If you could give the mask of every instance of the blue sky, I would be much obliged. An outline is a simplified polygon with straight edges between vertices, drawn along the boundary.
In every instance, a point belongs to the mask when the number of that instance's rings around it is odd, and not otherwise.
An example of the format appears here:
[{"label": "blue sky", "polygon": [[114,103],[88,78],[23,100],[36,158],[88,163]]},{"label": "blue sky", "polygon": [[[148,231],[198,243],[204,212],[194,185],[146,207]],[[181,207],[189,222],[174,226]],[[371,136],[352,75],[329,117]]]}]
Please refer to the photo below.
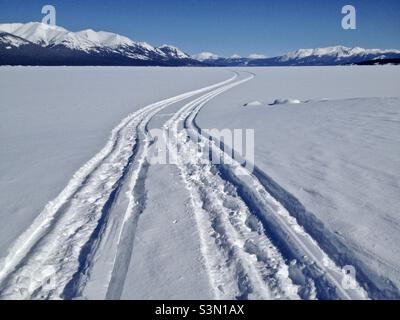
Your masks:
[{"label": "blue sky", "polygon": [[[235,53],[244,56],[254,53],[258,53],[272,56],[301,48],[308,48],[335,45],[359,46],[369,48],[400,48],[400,0],[394,0],[228,0],[77,0],[0,0],[0,23],[41,21],[41,7],[46,4],[53,4],[57,10],[57,24],[73,31],[89,28],[123,34],[135,40],[148,42],[153,45],[173,44],[191,54],[209,50],[220,55],[229,56]],[[341,8],[347,4],[353,4],[357,10],[357,30],[342,30],[341,25]]]}]

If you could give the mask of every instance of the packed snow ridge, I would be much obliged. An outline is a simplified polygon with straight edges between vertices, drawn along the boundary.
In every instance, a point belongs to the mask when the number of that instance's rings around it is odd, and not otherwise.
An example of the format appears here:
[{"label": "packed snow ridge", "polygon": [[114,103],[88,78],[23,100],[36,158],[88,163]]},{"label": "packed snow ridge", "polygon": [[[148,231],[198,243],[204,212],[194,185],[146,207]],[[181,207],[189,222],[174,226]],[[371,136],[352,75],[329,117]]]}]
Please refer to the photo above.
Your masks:
[{"label": "packed snow ridge", "polygon": [[[290,99],[276,99],[271,103],[268,104],[270,106],[280,105],[289,104],[300,104],[304,102],[298,99],[294,99],[288,98]],[[243,106],[246,107],[253,107],[264,106],[267,104],[265,103],[256,100],[244,104]]]},{"label": "packed snow ridge", "polygon": [[247,103],[246,103],[242,106],[246,107],[261,106],[265,105],[262,102],[258,101],[252,101]]},{"label": "packed snow ridge", "polygon": [[303,102],[297,99],[276,99],[269,105],[274,105],[291,104],[299,104]]}]

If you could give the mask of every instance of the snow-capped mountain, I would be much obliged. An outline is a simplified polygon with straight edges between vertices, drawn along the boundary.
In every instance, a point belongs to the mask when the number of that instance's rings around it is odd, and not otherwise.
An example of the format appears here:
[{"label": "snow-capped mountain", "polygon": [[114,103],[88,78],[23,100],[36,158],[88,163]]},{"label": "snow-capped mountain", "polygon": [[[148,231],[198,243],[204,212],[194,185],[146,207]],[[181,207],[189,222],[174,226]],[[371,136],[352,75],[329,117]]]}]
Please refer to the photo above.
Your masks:
[{"label": "snow-capped mountain", "polygon": [[379,56],[387,54],[400,53],[400,50],[392,50],[370,49],[366,49],[358,47],[351,48],[342,46],[335,46],[331,47],[311,49],[300,49],[296,51],[288,53],[281,57],[281,61],[287,61],[297,59],[295,60],[303,59],[311,57],[329,57],[338,60],[352,58],[360,56],[377,55]]},{"label": "snow-capped mountain", "polygon": [[203,52],[196,55],[190,56],[178,48],[170,45],[163,45],[157,48],[145,42],[137,42],[119,34],[89,29],[77,32],[72,32],[62,27],[49,25],[37,22],[24,23],[0,24],[0,65],[122,65],[149,65],[166,66],[195,65],[218,66],[274,66],[366,64],[397,61],[400,57],[400,50],[365,49],[357,47],[351,48],[340,46],[312,49],[300,49],[281,56],[270,58],[264,58],[260,55],[252,55],[246,58],[235,55],[228,58],[221,57],[211,52]]},{"label": "snow-capped mountain", "polygon": [[167,56],[171,58],[178,59],[189,59],[191,58],[189,55],[182,51],[178,48],[174,46],[168,45],[163,45],[157,48],[157,49],[161,51]]},{"label": "snow-capped mountain", "polygon": [[13,48],[18,48],[30,44],[30,42],[24,39],[11,34],[10,33],[0,32],[0,44],[6,48],[8,50],[12,49]]},{"label": "snow-capped mountain", "polygon": [[[117,34],[103,31],[97,32],[91,29],[76,32],[72,32],[62,27],[49,25],[37,22],[32,22],[24,24],[19,23],[7,24],[0,24],[0,33],[2,33],[1,51],[6,50],[7,39],[12,39],[17,42],[25,41],[24,45],[28,44],[38,49],[35,45],[47,50],[46,56],[50,59],[47,63],[51,65],[55,64],[92,65],[198,65],[199,62],[191,58],[181,50],[175,47],[166,45],[156,48],[145,42],[136,42],[124,36]],[[10,64],[9,60],[10,55],[18,48],[18,52],[13,53],[18,56],[24,55],[24,61],[29,61],[31,58],[33,65],[38,58],[30,54],[29,50],[20,51],[19,46],[12,46],[8,49],[7,55],[0,58],[0,64]]]},{"label": "snow-capped mountain", "polygon": [[209,66],[242,66],[246,65],[249,60],[248,58],[243,58],[239,55],[235,54],[228,58],[222,57],[218,55],[211,52],[204,52],[194,55],[192,55],[192,58],[197,60]]},{"label": "snow-capped mountain", "polygon": [[270,58],[264,58],[260,55],[251,55],[247,58],[241,58],[237,56],[233,56],[228,58],[224,58],[212,53],[203,53],[192,57],[206,64],[216,66],[305,66],[328,65],[364,64],[373,64],[375,60],[376,63],[385,62],[391,63],[400,58],[400,50],[392,49],[387,50],[381,49],[366,49],[358,47],[351,48],[343,46],[335,46],[331,47],[310,49],[300,49],[296,51],[290,52],[284,55]]},{"label": "snow-capped mountain", "polygon": [[300,49],[278,57],[264,59],[260,59],[256,61],[249,61],[248,65],[259,65],[263,66],[274,65],[329,65],[354,64],[359,63],[364,61],[400,58],[400,50],[392,49],[387,50],[381,49],[366,49],[358,47],[351,48],[343,46],[333,46],[329,47],[312,49]]}]

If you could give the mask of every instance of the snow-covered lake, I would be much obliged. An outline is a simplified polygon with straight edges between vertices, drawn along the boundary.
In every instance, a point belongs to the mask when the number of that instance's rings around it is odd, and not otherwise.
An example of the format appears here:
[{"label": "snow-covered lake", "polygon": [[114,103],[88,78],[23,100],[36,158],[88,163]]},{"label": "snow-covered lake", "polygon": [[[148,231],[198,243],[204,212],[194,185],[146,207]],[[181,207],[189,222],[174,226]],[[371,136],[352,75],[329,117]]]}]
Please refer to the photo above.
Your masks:
[{"label": "snow-covered lake", "polygon": [[[255,79],[234,90],[211,101],[202,111],[197,120],[201,128],[255,128],[255,164],[276,182],[299,200],[309,213],[305,216],[298,212],[298,218],[311,230],[316,228],[315,237],[337,256],[355,255],[354,261],[359,260],[384,278],[392,280],[399,289],[400,283],[400,215],[399,209],[400,189],[400,68],[389,67],[360,67],[247,69],[257,75]],[[274,100],[291,100],[298,100],[304,103],[273,104]],[[324,227],[319,228],[317,220],[323,223]],[[311,214],[317,217],[316,221],[310,218]],[[350,252],[344,249],[343,244]]]},{"label": "snow-covered lake", "polygon": [[223,80],[231,75],[229,71],[214,69],[186,68],[108,68],[96,67],[92,68],[66,67],[47,68],[1,67],[0,72],[0,117],[1,121],[0,130],[0,220],[5,223],[0,223],[0,256],[4,255],[11,242],[28,227],[36,215],[41,211],[48,201],[56,197],[79,168],[103,147],[109,136],[112,129],[128,114],[150,103]]},{"label": "snow-covered lake", "polygon": [[[243,74],[254,73],[254,78],[217,96],[203,107],[195,121],[201,128],[247,128],[255,130],[255,165],[267,175],[268,183],[278,183],[280,191],[269,190],[285,207],[296,206],[291,213],[305,229],[336,262],[352,262],[375,296],[399,296],[400,280],[400,216],[399,212],[400,174],[400,68],[392,66],[377,67],[337,67],[239,68],[233,69]],[[0,72],[0,257],[5,257],[12,243],[27,229],[49,201],[57,197],[77,170],[105,145],[112,129],[128,114],[154,102],[223,81],[232,76],[232,69],[212,68],[43,68],[2,67]],[[179,180],[180,175],[171,168],[150,166],[146,183],[148,203],[139,223],[135,254],[123,288],[117,286],[118,298],[212,298],[212,289],[202,263],[200,244],[193,216],[186,214],[189,195]],[[100,290],[102,269],[94,269],[95,278],[89,281],[85,294],[89,297],[102,298]],[[172,115],[177,109],[173,107],[164,112],[164,116]],[[175,254],[181,262],[169,258]],[[162,266],[164,272],[162,277],[158,272]]]}]

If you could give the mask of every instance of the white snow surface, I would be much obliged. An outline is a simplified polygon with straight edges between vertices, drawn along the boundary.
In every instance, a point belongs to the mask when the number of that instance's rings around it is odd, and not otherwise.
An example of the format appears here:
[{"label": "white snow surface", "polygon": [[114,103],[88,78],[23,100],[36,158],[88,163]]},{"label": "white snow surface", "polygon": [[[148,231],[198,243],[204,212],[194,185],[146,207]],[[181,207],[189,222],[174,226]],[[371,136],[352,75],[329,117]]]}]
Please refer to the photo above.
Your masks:
[{"label": "white snow surface", "polygon": [[[255,164],[277,183],[296,198],[322,225],[326,238],[318,241],[332,241],[333,235],[348,248],[353,261],[361,261],[362,272],[372,272],[382,277],[381,284],[384,288],[386,279],[399,289],[400,283],[400,253],[398,244],[400,240],[400,218],[398,210],[398,196],[400,192],[400,86],[400,68],[387,66],[380,68],[335,67],[289,68],[253,68],[247,70],[256,74],[255,79],[234,90],[230,94],[219,97],[207,104],[198,117],[197,122],[201,128],[251,128],[255,130]],[[296,97],[309,102],[295,105],[284,104],[276,108],[242,108],[249,101],[273,101],[276,96]],[[337,255],[344,254],[346,250],[333,247],[328,248]],[[317,223],[309,220],[306,230],[319,228]]]},{"label": "white snow surface", "polygon": [[[223,80],[231,75],[227,70],[189,68],[179,69],[157,68],[71,68],[1,67],[0,72],[0,80],[2,91],[0,105],[1,122],[0,127],[0,178],[1,202],[0,219],[8,222],[0,225],[0,256],[4,257],[9,246],[31,223],[37,214],[43,209],[47,202],[58,195],[76,171],[104,145],[112,129],[128,114],[152,102]],[[19,92],[23,87],[24,95]]]},{"label": "white snow surface", "polygon": [[[0,298],[104,298],[119,299],[178,298],[267,299],[327,298],[364,299],[367,293],[358,285],[362,284],[373,298],[395,295],[400,285],[399,218],[397,212],[400,181],[399,171],[400,75],[398,67],[240,68],[236,70],[220,68],[0,68],[0,85],[2,92],[0,103],[0,264]],[[197,142],[204,146],[208,138],[197,131],[196,125],[205,128],[249,128],[255,130],[255,172],[243,168],[234,159],[231,167],[216,167],[207,162],[207,153],[192,154]],[[170,166],[149,164],[147,158],[153,148],[149,128],[159,128],[165,137],[172,133],[167,145],[172,161]],[[348,290],[342,286],[341,254],[355,264],[359,282],[355,288]],[[295,105],[285,103],[273,108],[242,108],[246,104],[262,101],[274,101],[278,97],[291,97],[308,102]],[[211,145],[211,153],[223,155],[218,145]],[[325,290],[326,282],[336,290]]]}]

